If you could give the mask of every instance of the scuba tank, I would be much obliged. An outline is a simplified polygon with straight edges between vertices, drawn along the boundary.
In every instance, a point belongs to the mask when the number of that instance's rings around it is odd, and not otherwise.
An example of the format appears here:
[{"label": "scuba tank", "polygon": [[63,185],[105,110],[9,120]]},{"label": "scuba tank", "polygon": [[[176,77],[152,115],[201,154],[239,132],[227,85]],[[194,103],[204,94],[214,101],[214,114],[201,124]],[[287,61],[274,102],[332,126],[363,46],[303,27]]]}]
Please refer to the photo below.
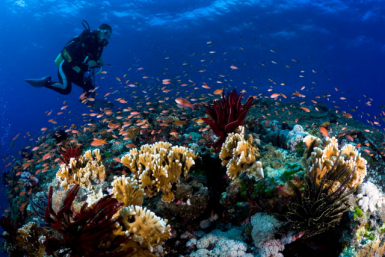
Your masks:
[{"label": "scuba tank", "polygon": [[77,48],[79,43],[81,42],[85,35],[87,35],[92,32],[90,32],[90,27],[87,21],[83,19],[82,24],[84,28],[83,32],[78,36],[72,39],[68,42],[67,43],[62,50],[58,55],[55,60],[55,64],[59,67],[63,60],[66,60],[69,64],[72,60],[72,58],[68,50],[66,49],[69,47],[75,47],[75,49]]}]

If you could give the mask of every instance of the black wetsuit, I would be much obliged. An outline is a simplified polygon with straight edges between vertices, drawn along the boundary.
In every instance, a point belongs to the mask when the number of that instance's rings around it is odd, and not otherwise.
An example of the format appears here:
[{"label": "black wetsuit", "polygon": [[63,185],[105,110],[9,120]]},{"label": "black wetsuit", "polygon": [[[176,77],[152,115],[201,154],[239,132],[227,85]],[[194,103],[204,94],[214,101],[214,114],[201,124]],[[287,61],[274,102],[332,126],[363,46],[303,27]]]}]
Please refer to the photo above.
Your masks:
[{"label": "black wetsuit", "polygon": [[[94,89],[91,76],[84,76],[89,70],[87,63],[90,59],[95,61],[99,60],[102,54],[104,46],[107,46],[106,41],[100,42],[96,31],[92,32],[83,32],[83,34],[69,41],[64,48],[62,52],[63,61],[59,64],[58,75],[61,84],[67,87],[63,88],[51,86],[56,82],[49,82],[46,87],[65,95],[69,94],[72,89],[72,83],[84,89],[87,97],[94,97],[94,92],[90,92],[88,91]],[[70,56],[70,61],[63,56],[63,52],[65,49]],[[77,66],[79,69],[75,70]]]}]

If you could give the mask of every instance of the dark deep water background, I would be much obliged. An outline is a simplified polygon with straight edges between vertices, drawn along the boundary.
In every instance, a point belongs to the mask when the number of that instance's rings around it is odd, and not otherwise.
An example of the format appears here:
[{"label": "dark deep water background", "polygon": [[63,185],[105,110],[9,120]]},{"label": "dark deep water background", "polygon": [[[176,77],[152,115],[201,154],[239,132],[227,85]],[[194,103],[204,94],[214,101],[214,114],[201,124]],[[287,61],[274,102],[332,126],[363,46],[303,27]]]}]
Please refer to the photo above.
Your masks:
[{"label": "dark deep water background", "polygon": [[[195,92],[192,87],[183,87],[180,96],[206,94],[224,86],[228,88],[246,89],[248,94],[271,95],[267,90],[272,85],[275,92],[281,92],[289,96],[296,90],[306,86],[302,93],[308,96],[304,99],[309,106],[316,95],[330,94],[330,101],[324,103],[331,107],[338,106],[363,122],[374,121],[376,117],[381,126],[376,127],[382,130],[385,123],[380,119],[385,117],[377,106],[384,104],[385,82],[384,62],[385,56],[385,1],[313,1],[289,0],[285,1],[219,0],[182,1],[178,0],[146,1],[14,1],[1,0],[0,23],[0,139],[1,172],[6,170],[5,165],[14,157],[19,158],[19,151],[25,146],[34,144],[42,127],[55,128],[48,120],[54,118],[58,121],[58,125],[82,124],[82,114],[89,109],[79,103],[80,88],[73,86],[73,92],[65,97],[47,89],[36,89],[23,82],[24,78],[35,78],[51,75],[56,81],[57,69],[54,60],[66,42],[83,31],[82,20],[87,20],[93,31],[102,23],[109,23],[113,29],[113,37],[103,53],[106,72],[105,79],[97,79],[99,97],[118,89],[120,93],[112,98],[125,97],[129,106],[135,107],[138,99],[130,99],[130,88],[126,89],[115,78],[127,74],[126,80],[140,83],[139,90],[151,87],[162,87],[161,79],[179,77],[183,81],[193,80],[199,87],[204,81],[211,86],[211,90],[201,89]],[[64,104],[72,113],[59,116],[55,115]],[[0,201],[1,212],[8,206],[4,194]],[[218,84],[219,74],[225,75],[229,83]],[[174,101],[177,89],[168,93],[170,101]],[[230,65],[238,66],[238,70],[230,70]],[[52,114],[48,117],[46,112],[52,110]],[[280,82],[285,82],[286,86],[279,86]],[[357,112],[351,112],[350,108],[356,108]],[[275,86],[269,79],[278,82]],[[11,140],[19,133],[17,140]],[[347,100],[339,100],[342,95]],[[8,160],[3,161],[7,156],[11,156]],[[371,106],[365,105],[370,100]],[[144,81],[143,76],[150,77]]]}]

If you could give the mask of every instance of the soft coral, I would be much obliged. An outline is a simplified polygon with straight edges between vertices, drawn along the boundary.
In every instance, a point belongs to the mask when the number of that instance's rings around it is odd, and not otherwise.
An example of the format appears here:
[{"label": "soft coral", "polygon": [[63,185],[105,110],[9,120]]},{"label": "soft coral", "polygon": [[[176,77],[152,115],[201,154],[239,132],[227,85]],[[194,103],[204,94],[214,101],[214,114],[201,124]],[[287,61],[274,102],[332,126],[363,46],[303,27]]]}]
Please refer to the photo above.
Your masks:
[{"label": "soft coral", "polygon": [[249,97],[244,105],[242,105],[241,101],[243,94],[238,95],[235,89],[229,94],[228,92],[226,98],[223,91],[222,94],[222,99],[217,101],[211,105],[205,105],[206,110],[205,113],[209,115],[211,119],[207,118],[203,118],[203,121],[207,123],[210,126],[214,133],[218,138],[215,142],[213,146],[215,152],[219,152],[223,144],[226,139],[228,133],[235,132],[238,126],[245,124],[244,119],[249,109],[252,105],[253,101],[253,97]]},{"label": "soft coral", "polygon": [[60,256],[64,256],[69,253],[72,257],[89,256],[126,256],[133,251],[129,247],[123,251],[121,245],[129,241],[129,236],[121,235],[114,236],[113,231],[117,229],[116,222],[119,221],[111,217],[123,206],[115,199],[110,196],[106,196],[101,199],[91,207],[87,207],[87,203],[83,204],[79,213],[75,213],[72,209],[72,204],[79,190],[79,186],[75,185],[67,194],[64,200],[63,205],[56,213],[52,207],[52,197],[53,191],[51,186],[49,190],[48,203],[45,214],[46,223],[62,235],[62,240],[52,237],[48,237],[45,243],[47,255],[56,253]]}]

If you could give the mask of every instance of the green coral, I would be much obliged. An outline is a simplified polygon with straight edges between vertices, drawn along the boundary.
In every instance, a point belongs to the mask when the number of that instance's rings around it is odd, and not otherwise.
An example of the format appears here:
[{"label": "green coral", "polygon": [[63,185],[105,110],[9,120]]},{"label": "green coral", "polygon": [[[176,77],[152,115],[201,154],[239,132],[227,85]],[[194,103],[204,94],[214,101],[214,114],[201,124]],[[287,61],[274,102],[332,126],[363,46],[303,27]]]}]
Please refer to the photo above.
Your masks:
[{"label": "green coral", "polygon": [[349,247],[344,248],[342,252],[339,256],[340,257],[355,257],[357,254],[357,252],[353,246],[349,246]]},{"label": "green coral", "polygon": [[362,209],[360,209],[357,205],[354,210],[354,211],[353,215],[355,220],[362,217],[364,214]]},{"label": "green coral", "polygon": [[298,143],[296,147],[296,152],[298,156],[303,156],[304,150],[305,150],[304,145],[304,144],[302,141]]},{"label": "green coral", "polygon": [[285,163],[285,170],[283,174],[281,175],[280,180],[284,183],[285,183],[290,180],[293,179],[294,174],[296,174],[302,171],[303,174],[303,169],[301,165],[298,163]]},{"label": "green coral", "polygon": [[384,224],[380,227],[379,232],[379,233],[381,236],[384,232],[385,234],[385,223],[382,223]]},{"label": "green coral", "polygon": [[242,198],[247,199],[247,192],[248,186],[246,184],[242,183],[241,185],[240,192]]},{"label": "green coral", "polygon": [[104,159],[108,159],[112,157],[112,153],[111,153],[107,151],[103,152]]},{"label": "green coral", "polygon": [[271,198],[276,196],[277,195],[277,191],[276,189],[278,185],[278,184],[273,177],[269,179],[261,180],[254,184],[254,187],[252,195],[252,199],[255,199],[260,197],[264,197]]}]

